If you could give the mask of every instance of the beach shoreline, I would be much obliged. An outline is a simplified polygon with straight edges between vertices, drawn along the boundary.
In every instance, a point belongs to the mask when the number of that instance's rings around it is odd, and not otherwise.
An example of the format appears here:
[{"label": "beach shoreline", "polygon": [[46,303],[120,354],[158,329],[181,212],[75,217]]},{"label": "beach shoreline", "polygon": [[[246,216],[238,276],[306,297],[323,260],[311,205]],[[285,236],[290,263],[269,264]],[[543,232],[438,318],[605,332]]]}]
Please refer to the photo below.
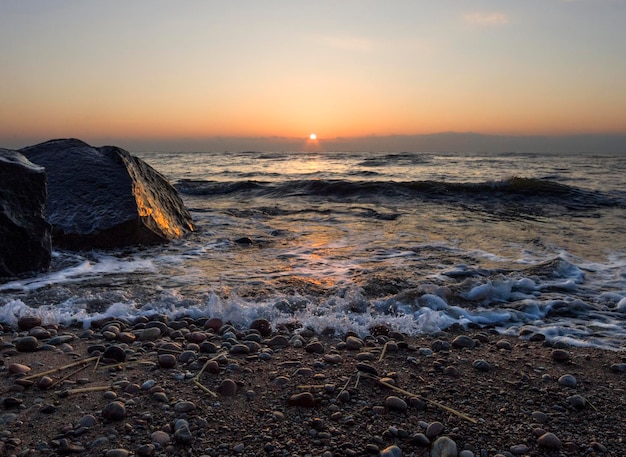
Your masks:
[{"label": "beach shoreline", "polygon": [[169,318],[157,316],[130,322],[114,318],[92,323],[92,328],[44,326],[34,318],[21,318],[20,329],[5,327],[1,333],[2,353],[0,376],[2,395],[0,454],[11,456],[85,455],[126,456],[231,456],[284,456],[429,455],[491,456],[502,455],[620,455],[625,445],[626,389],[626,353],[592,348],[557,347],[545,341],[534,341],[500,335],[489,329],[455,330],[420,336],[406,336],[384,327],[372,329],[375,336],[317,334],[296,325],[274,328],[265,320],[254,321],[250,329],[239,329],[214,319]]}]

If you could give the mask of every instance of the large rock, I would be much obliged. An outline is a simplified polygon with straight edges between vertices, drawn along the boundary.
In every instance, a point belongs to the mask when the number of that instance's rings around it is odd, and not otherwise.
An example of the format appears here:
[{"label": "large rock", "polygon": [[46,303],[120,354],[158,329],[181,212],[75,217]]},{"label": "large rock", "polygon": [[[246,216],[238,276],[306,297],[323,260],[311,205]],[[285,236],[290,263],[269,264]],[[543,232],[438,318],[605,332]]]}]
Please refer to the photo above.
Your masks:
[{"label": "large rock", "polygon": [[71,249],[109,248],[140,244],[151,244],[169,241],[194,230],[193,221],[177,192],[164,177],[142,160],[119,148],[111,146],[93,147],[77,139],[62,139],[49,141],[19,150],[33,162],[45,167],[48,180],[47,219],[52,226],[52,240],[55,245]]},{"label": "large rock", "polygon": [[23,155],[15,151],[0,149],[0,277],[11,277],[27,272],[47,270],[50,264],[51,256],[51,236],[50,227],[45,219],[44,210],[46,199],[46,176],[43,168],[35,165],[27,160]]}]

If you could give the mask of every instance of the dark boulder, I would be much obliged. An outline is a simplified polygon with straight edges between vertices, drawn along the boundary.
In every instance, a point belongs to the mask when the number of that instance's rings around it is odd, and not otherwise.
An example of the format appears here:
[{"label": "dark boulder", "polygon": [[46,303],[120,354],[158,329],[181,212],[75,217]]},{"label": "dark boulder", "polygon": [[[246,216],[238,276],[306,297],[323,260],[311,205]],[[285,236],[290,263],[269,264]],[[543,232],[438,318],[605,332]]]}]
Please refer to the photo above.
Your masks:
[{"label": "dark boulder", "polygon": [[47,270],[50,264],[51,256],[51,237],[50,226],[45,219],[44,210],[46,199],[46,176],[43,168],[30,162],[21,154],[15,151],[0,149],[0,277],[9,277],[16,276],[22,273]]},{"label": "dark boulder", "polygon": [[54,244],[60,247],[72,249],[111,248],[131,245],[160,243],[172,240],[194,230],[193,221],[177,192],[164,177],[142,160],[119,148],[111,146],[93,147],[77,139],[60,139],[46,142],[19,150],[32,162],[45,167],[48,181],[48,197],[46,207],[47,220],[52,226],[52,239]]}]

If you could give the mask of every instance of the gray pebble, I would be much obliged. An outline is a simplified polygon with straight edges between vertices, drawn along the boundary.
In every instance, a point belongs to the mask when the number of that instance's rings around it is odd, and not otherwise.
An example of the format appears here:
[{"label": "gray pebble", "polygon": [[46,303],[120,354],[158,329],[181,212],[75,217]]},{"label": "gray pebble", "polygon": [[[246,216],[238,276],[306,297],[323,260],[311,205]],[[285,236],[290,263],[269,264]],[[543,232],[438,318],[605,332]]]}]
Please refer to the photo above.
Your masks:
[{"label": "gray pebble", "polygon": [[125,449],[120,448],[116,449],[110,449],[106,451],[105,456],[106,457],[127,457],[130,455],[130,451],[129,451]]},{"label": "gray pebble", "polygon": [[193,411],[196,407],[196,406],[193,402],[189,401],[178,401],[174,406],[174,411],[178,413],[187,413]]},{"label": "gray pebble", "polygon": [[224,396],[235,396],[237,392],[237,386],[236,382],[230,379],[224,379],[220,384],[217,389],[217,392]]},{"label": "gray pebble", "polygon": [[568,397],[567,400],[572,407],[578,409],[582,409],[586,407],[587,403],[586,399],[580,395],[575,395]]},{"label": "gray pebble", "polygon": [[486,361],[481,359],[477,359],[479,360],[474,361],[472,365],[477,370],[485,372],[491,370],[491,365]]},{"label": "gray pebble", "polygon": [[468,348],[470,349],[475,347],[476,343],[472,338],[466,335],[458,335],[452,342],[452,347],[457,348]]},{"label": "gray pebble", "polygon": [[443,432],[444,428],[444,426],[441,422],[435,421],[428,425],[427,430],[426,428],[425,434],[427,437],[431,439],[439,435]]},{"label": "gray pebble", "polygon": [[530,450],[530,449],[527,445],[523,444],[519,444],[511,447],[510,450],[511,454],[516,455],[523,455],[527,454]]},{"label": "gray pebble", "polygon": [[159,327],[152,327],[150,328],[146,328],[142,330],[139,336],[139,341],[154,341],[160,338],[162,333]]},{"label": "gray pebble", "polygon": [[36,351],[39,347],[39,343],[37,339],[33,336],[27,336],[19,338],[15,341],[15,347],[18,352],[32,352]]},{"label": "gray pebble", "polygon": [[364,346],[364,342],[360,338],[353,336],[349,336],[346,340],[346,349],[351,350],[359,350]]},{"label": "gray pebble", "polygon": [[458,454],[456,442],[447,437],[439,437],[433,444],[431,450],[431,457],[457,457]]},{"label": "gray pebble", "polygon": [[573,375],[569,374],[565,374],[558,379],[558,383],[563,386],[571,388],[575,388],[577,385],[577,380]]},{"label": "gray pebble", "polygon": [[548,419],[548,416],[544,413],[540,411],[535,411],[533,412],[532,412],[531,416],[533,420],[534,421],[541,424],[545,423]]}]

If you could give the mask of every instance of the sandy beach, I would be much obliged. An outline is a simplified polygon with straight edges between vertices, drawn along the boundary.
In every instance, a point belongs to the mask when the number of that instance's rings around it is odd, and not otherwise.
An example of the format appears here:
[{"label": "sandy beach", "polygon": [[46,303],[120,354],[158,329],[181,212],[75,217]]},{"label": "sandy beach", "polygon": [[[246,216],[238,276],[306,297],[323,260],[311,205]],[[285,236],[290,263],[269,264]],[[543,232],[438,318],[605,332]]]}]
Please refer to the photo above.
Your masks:
[{"label": "sandy beach", "polygon": [[372,329],[373,336],[318,334],[295,325],[276,329],[264,320],[254,322],[249,329],[237,329],[216,319],[181,319],[175,321],[156,316],[132,322],[114,320],[95,322],[90,329],[42,325],[38,318],[21,318],[19,330],[4,326],[1,338],[0,384],[2,388],[0,454],[8,456],[301,456],[512,456],[619,456],[626,445],[626,356],[624,352],[554,346],[531,335],[526,340],[502,336],[489,329],[455,330],[422,337],[407,337],[384,327]]}]

